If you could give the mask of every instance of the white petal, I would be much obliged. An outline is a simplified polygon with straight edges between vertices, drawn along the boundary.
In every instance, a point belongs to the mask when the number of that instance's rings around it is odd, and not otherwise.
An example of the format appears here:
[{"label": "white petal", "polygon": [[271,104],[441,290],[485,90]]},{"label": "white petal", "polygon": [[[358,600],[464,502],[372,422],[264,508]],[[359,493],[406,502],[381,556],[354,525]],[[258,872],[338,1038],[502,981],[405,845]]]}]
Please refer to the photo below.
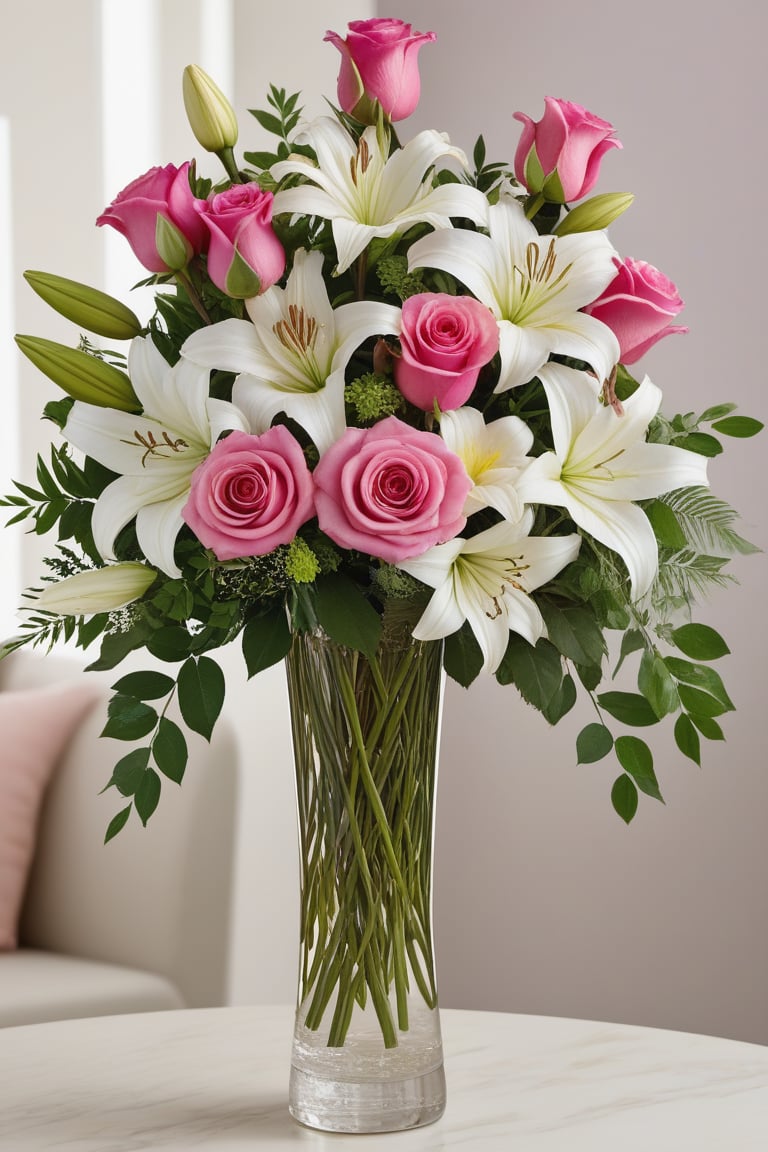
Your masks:
[{"label": "white petal", "polygon": [[[461,582],[457,579],[457,596],[462,612],[468,620],[483,655],[483,672],[494,673],[504,657],[509,639],[509,628],[507,614],[500,601],[498,614],[492,601],[482,593],[478,586],[466,581]],[[499,598],[503,598],[500,587]]]},{"label": "white petal", "polygon": [[203,367],[258,376],[269,374],[273,367],[273,362],[264,352],[254,325],[249,321],[231,318],[198,330],[188,337],[181,349],[182,356]]},{"label": "white petal", "polygon": [[491,309],[495,317],[500,318],[502,313],[493,278],[490,271],[496,264],[496,250],[491,240],[486,236],[464,230],[453,229],[438,231],[427,235],[410,246],[408,253],[408,270],[426,267],[442,270],[454,276],[472,292],[475,297]]},{"label": "white petal", "polygon": [[503,600],[508,631],[513,631],[520,635],[530,644],[534,647],[545,632],[544,622],[539,609],[534,600],[525,593],[514,588],[505,586]]},{"label": "white petal", "polygon": [[337,274],[343,273],[364,250],[375,235],[384,236],[392,235],[396,230],[397,226],[393,223],[377,228],[346,218],[337,217],[332,220],[332,229],[337,255]]},{"label": "white petal", "polygon": [[501,364],[498,382],[493,391],[499,393],[522,385],[532,379],[546,362],[552,350],[553,341],[549,330],[520,326],[502,319],[498,322],[499,332],[499,348]]},{"label": "white petal", "polygon": [[658,548],[656,538],[648,518],[640,508],[630,502],[598,500],[587,493],[578,493],[568,490],[567,508],[574,521],[585,531],[621,556],[629,572],[633,600],[638,600],[647,592],[654,580],[658,569]]},{"label": "white petal", "polygon": [[615,334],[602,322],[580,311],[559,312],[545,323],[540,324],[540,330],[547,333],[552,353],[569,356],[585,361],[590,365],[601,382],[609,377],[620,356],[620,350]]},{"label": "white petal", "polygon": [[150,337],[138,337],[131,341],[128,359],[128,371],[134,390],[144,409],[154,411],[165,374],[169,371],[170,366],[159,351]]},{"label": "white petal", "polygon": [[179,577],[181,573],[174,559],[174,548],[177,536],[184,522],[181,513],[188,497],[188,491],[175,498],[143,506],[138,512],[136,526],[138,542],[147,560],[154,566],[159,568],[171,577]]},{"label": "white petal", "polygon": [[214,445],[225,431],[239,430],[245,432],[249,432],[249,424],[245,414],[234,405],[225,401],[214,398],[210,398],[207,402],[207,410],[210,429],[210,446]]},{"label": "white petal", "polygon": [[123,476],[107,486],[98,498],[94,506],[92,518],[92,528],[95,545],[103,559],[114,559],[113,546],[115,538],[125,525],[133,519],[143,505],[153,498],[155,491],[154,485],[146,479],[130,476]]},{"label": "white petal", "polygon": [[399,335],[401,328],[401,308],[375,301],[367,300],[343,305],[334,311],[336,351],[333,358],[333,369],[337,370],[346,366],[353,353],[370,336]]},{"label": "white petal", "polygon": [[[152,475],[159,473],[191,472],[200,460],[200,445],[181,446],[175,451],[163,448],[163,426],[153,419],[76,401],[70,412],[63,430],[64,437],[73,445],[112,471],[143,478],[151,470]],[[161,447],[155,454],[148,450],[153,441]],[[171,429],[169,435],[172,441],[176,441],[175,429]]]},{"label": "white petal", "polygon": [[422,616],[414,628],[412,635],[416,640],[434,640],[443,638],[452,634],[462,627],[465,618],[454,596],[453,580],[449,577],[439,586],[431,598]]},{"label": "white petal", "polygon": [[422,219],[443,220],[446,225],[451,218],[466,218],[481,226],[487,224],[488,203],[484,195],[477,189],[457,183],[448,183],[432,189],[412,204],[401,210],[394,218],[400,222],[410,221],[415,222]]},{"label": "white petal", "polygon": [[547,395],[555,450],[562,463],[571,457],[573,444],[601,410],[600,397],[601,388],[598,382],[587,374],[557,363],[549,363],[541,368],[538,374]]},{"label": "white petal", "polygon": [[[474,488],[470,490],[464,508],[464,514],[468,516],[486,507],[492,507],[506,519],[517,523],[523,512],[523,503],[515,487],[516,475],[507,470],[496,470],[492,473],[486,473],[480,483],[476,483]],[[503,473],[506,479],[502,482],[494,482],[491,477]]]},{"label": "white petal", "polygon": [[462,550],[466,542],[458,537],[443,544],[437,545],[429,549],[420,556],[398,562],[397,566],[427,585],[434,588],[440,587],[445,580],[456,558]]},{"label": "white petal", "polygon": [[[273,215],[277,216],[282,214],[312,216],[333,220],[337,217],[347,215],[349,210],[346,206],[328,192],[312,184],[304,184],[297,187],[276,192],[273,203]],[[307,165],[306,174],[313,179],[320,178],[321,174]],[[273,174],[277,166],[273,166]]]},{"label": "white petal", "polygon": [[529,536],[522,544],[523,553],[521,562],[522,570],[518,581],[525,592],[529,593],[551,581],[557,574],[577,557],[581,544],[581,537],[576,533],[565,536],[537,537]]},{"label": "white petal", "polygon": [[696,453],[670,445],[638,443],[624,451],[617,459],[608,461],[604,466],[605,482],[602,486],[599,479],[587,478],[579,483],[579,488],[607,499],[632,501],[652,498],[677,489],[690,486],[708,486],[706,458]]}]

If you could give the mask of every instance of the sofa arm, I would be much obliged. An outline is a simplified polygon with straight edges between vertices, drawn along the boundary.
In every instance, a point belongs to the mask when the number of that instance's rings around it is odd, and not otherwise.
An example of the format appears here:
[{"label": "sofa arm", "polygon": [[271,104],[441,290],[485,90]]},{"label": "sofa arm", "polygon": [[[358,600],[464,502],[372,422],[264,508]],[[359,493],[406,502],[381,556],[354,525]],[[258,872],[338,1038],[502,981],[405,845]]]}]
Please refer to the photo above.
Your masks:
[{"label": "sofa arm", "polygon": [[[97,701],[68,748],[48,789],[39,825],[37,846],[21,919],[20,940],[25,945],[156,972],[172,981],[190,1006],[218,1005],[227,1000],[229,970],[238,770],[234,732],[224,716],[220,719],[210,745],[193,734],[188,734],[189,760],[181,788],[163,777],[161,802],[145,829],[134,814],[120,834],[105,846],[104,833],[121,800],[115,788],[101,794],[115,763],[131,746],[98,736],[105,722],[109,688],[105,681],[102,704]],[[39,675],[95,675],[53,656],[41,661],[25,657],[23,676],[15,671],[15,681],[39,682]]]}]

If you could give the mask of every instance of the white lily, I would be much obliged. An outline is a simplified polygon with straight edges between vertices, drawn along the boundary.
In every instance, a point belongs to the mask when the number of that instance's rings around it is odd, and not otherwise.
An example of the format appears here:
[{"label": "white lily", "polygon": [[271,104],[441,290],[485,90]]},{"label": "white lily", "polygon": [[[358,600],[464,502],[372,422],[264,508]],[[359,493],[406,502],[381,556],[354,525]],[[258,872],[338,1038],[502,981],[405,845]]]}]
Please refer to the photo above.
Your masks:
[{"label": "white lily", "polygon": [[229,319],[194,332],[181,347],[182,357],[196,364],[239,374],[233,389],[233,401],[246,415],[253,433],[265,432],[276,414],[284,413],[304,428],[322,454],[341,435],[346,427],[344,407],[344,372],[353,352],[370,336],[400,333],[400,308],[374,301],[353,302],[332,310],[322,272],[323,258],[321,252],[298,250],[285,289],[274,286],[261,295],[245,302],[251,321]]},{"label": "white lily", "polygon": [[75,401],[62,433],[71,444],[120,476],[99,495],[94,508],[92,526],[96,546],[103,559],[114,559],[113,546],[118,532],[135,517],[138,543],[149,563],[173,577],[181,574],[174,560],[174,544],[183,522],[181,512],[188,496],[192,473],[207,456],[223,431],[235,429],[248,431],[245,418],[232,404],[209,397],[209,371],[182,359],[171,368],[149,338],[136,338],[130,345],[128,368],[133,388],[144,410],[138,415]]},{"label": "white lily", "polygon": [[334,118],[320,117],[307,126],[296,140],[311,145],[317,157],[317,166],[308,158],[297,154],[272,166],[271,174],[279,180],[290,174],[301,174],[313,183],[279,191],[274,198],[273,215],[286,213],[325,218],[331,221],[338,262],[337,273],[345,271],[375,237],[383,238],[402,233],[420,221],[439,229],[451,228],[450,217],[466,217],[478,224],[486,223],[488,206],[485,196],[475,188],[453,182],[434,188],[428,173],[438,161],[453,158],[466,168],[468,159],[460,149],[451,146],[446,135],[430,130],[424,130],[389,157],[387,137],[382,143],[374,126],[365,129],[358,143]]},{"label": "white lily", "polygon": [[505,519],[515,522],[523,516],[524,506],[516,490],[516,481],[529,462],[527,454],[533,444],[533,434],[524,422],[516,416],[503,417],[486,424],[481,412],[471,407],[464,407],[442,413],[440,419],[440,433],[448,448],[461,459],[474,486],[469,492],[464,508],[466,517],[485,507],[494,507]]},{"label": "white lily", "polygon": [[577,556],[581,541],[580,536],[529,537],[534,515],[529,508],[517,524],[503,521],[470,539],[458,538],[432,548],[419,557],[401,562],[397,566],[436,590],[413,632],[414,638],[422,640],[438,639],[455,633],[467,619],[483,653],[483,670],[494,674],[504,657],[510,630],[520,634],[533,646],[546,631],[541,613],[529,593],[550,580]]},{"label": "white lily", "polygon": [[578,310],[596,299],[615,276],[614,251],[604,232],[596,231],[559,237],[539,235],[516,199],[505,195],[489,209],[489,236],[463,229],[432,233],[413,243],[408,254],[409,269],[432,267],[452,274],[492,311],[499,325],[501,368],[496,393],[527,383],[555,352],[588,362],[601,380],[608,377],[619,358],[619,345],[611,328]]},{"label": "white lily", "polygon": [[661,403],[661,392],[646,376],[633,395],[623,402],[623,416],[601,401],[602,387],[590,374],[552,363],[538,372],[547,394],[555,449],[533,460],[519,482],[518,490],[524,501],[564,507],[578,526],[621,556],[629,572],[633,599],[638,599],[651,587],[658,568],[658,546],[648,517],[633,501],[655,497],[678,488],[708,485],[705,458],[686,449],[644,441],[647,430]]}]

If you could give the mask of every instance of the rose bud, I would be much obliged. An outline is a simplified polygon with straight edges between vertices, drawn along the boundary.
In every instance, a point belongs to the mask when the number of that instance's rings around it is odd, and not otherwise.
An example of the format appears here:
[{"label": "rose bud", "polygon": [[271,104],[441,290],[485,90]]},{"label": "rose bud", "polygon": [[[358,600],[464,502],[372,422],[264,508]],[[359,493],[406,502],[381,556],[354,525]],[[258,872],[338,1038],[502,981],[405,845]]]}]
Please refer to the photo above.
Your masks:
[{"label": "rose bud", "polygon": [[190,162],[185,162],[179,169],[170,163],[163,168],[155,167],[129,184],[97,219],[97,225],[110,225],[125,237],[142,265],[153,273],[167,273],[171,270],[158,251],[156,239],[158,215],[170,223],[187,242],[192,255],[204,250],[208,235],[194,206],[195,198],[189,183]]},{"label": "rose bud", "polygon": [[273,193],[263,190],[255,183],[234,185],[204,201],[195,202],[199,216],[210,235],[207,267],[210,278],[225,295],[238,299],[248,299],[257,296],[279,280],[285,270],[285,252],[272,227]]},{"label": "rose bud", "polygon": [[580,199],[588,194],[598,179],[601,159],[609,149],[623,147],[613,136],[615,130],[611,124],[599,118],[577,104],[551,97],[545,97],[545,113],[537,123],[524,113],[516,112],[514,116],[524,127],[514,158],[514,169],[517,180],[532,194],[541,194],[546,201],[562,204]]},{"label": "rose bud", "polygon": [[411,25],[398,19],[376,18],[350,22],[346,39],[329,30],[324,39],[333,43],[343,55],[337,86],[338,101],[342,109],[361,123],[376,124],[376,106],[377,102],[389,120],[398,121],[407,118],[417,107],[420,95],[420,78],[418,68],[418,53],[422,44],[436,40],[435,34],[413,32]]}]

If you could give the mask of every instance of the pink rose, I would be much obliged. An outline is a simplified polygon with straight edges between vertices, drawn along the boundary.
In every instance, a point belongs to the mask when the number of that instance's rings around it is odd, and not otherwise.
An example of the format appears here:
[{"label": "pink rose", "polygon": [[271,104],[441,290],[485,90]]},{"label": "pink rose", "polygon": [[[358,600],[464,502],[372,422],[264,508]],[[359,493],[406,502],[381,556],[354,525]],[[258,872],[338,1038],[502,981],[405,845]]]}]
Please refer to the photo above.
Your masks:
[{"label": "pink rose", "polygon": [[348,428],[323,456],[314,471],[315,500],[320,528],[341,547],[362,551],[392,564],[418,555],[433,545],[454,538],[467,522],[461,511],[472,484],[460,459],[447,449],[439,435],[414,429],[395,417],[388,417],[369,429]]},{"label": "pink rose", "polygon": [[582,310],[598,319],[612,329],[620,344],[620,361],[627,365],[635,363],[658,341],[669,334],[688,332],[688,327],[671,325],[670,321],[680,312],[684,305],[673,282],[657,269],[648,263],[627,258],[622,262],[614,259],[618,271],[616,276],[597,299]]},{"label": "pink rose", "polygon": [[205,201],[197,201],[196,205],[200,218],[210,234],[207,269],[211,280],[228,296],[240,299],[251,298],[260,294],[280,279],[285,269],[285,252],[272,227],[273,193],[263,190],[255,183],[235,184]]},{"label": "pink rose", "polygon": [[499,333],[496,321],[488,308],[473,298],[439,293],[424,293],[408,298],[403,305],[400,337],[403,354],[394,361],[394,375],[396,384],[407,400],[424,411],[433,411],[435,400],[442,411],[452,410],[463,405],[472,393],[481,368],[492,359],[499,347]]},{"label": "pink rose", "polygon": [[209,455],[193,473],[189,498],[182,512],[183,518],[204,546],[211,549],[219,560],[262,555],[293,540],[299,527],[314,515],[312,477],[299,443],[284,426],[278,425],[257,436],[235,430],[216,444]]},{"label": "pink rose", "polygon": [[436,39],[434,32],[423,33],[413,32],[411,25],[398,19],[376,18],[350,22],[345,41],[332,31],[327,32],[324,40],[334,43],[343,56],[337,84],[338,99],[342,109],[362,123],[371,124],[377,122],[373,102],[377,101],[391,121],[406,119],[415,109],[420,97],[420,81],[417,58],[420,46]]},{"label": "pink rose", "polygon": [[595,116],[577,104],[545,96],[545,114],[537,123],[524,113],[516,112],[513,116],[525,125],[514,157],[514,169],[517,180],[533,194],[542,193],[546,200],[557,203],[568,203],[582,198],[590,192],[598,178],[601,159],[609,149],[623,147],[613,136],[615,130],[611,124]]},{"label": "pink rose", "polygon": [[155,167],[129,184],[95,221],[97,225],[110,225],[126,238],[138,259],[150,272],[165,273],[171,270],[158,253],[156,239],[158,214],[163,216],[179,233],[190,249],[190,256],[204,251],[208,235],[195,208],[195,198],[189,184],[190,162],[185,162],[179,169],[170,163],[163,168]]}]

